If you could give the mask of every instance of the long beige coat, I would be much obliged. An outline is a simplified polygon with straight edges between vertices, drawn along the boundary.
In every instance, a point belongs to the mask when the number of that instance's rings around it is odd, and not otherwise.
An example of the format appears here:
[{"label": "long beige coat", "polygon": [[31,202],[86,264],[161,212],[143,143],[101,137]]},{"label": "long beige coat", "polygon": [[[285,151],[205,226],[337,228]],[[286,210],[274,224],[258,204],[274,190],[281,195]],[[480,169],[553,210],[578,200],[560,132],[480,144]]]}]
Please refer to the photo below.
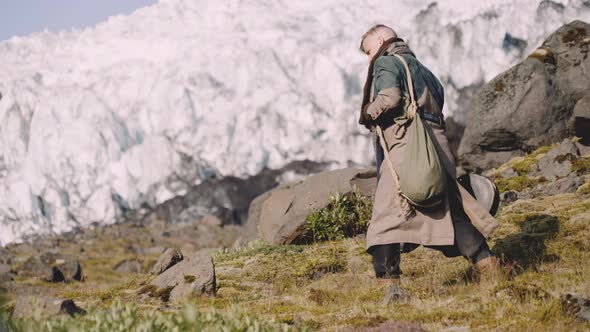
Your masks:
[{"label": "long beige coat", "polygon": [[[413,243],[425,245],[454,245],[454,232],[448,200],[445,199],[444,206],[434,209],[416,209],[416,214],[408,220],[404,217],[400,208],[400,200],[394,189],[394,181],[391,172],[384,161],[380,169],[380,177],[376,191],[372,217],[368,229],[366,237],[366,248],[376,245],[395,243]],[[467,191],[457,183],[465,211],[476,228],[486,237],[491,233],[498,223]],[[437,149],[447,170],[452,178],[456,178],[455,163],[442,127],[429,121],[424,121],[425,127],[431,131],[431,136],[437,145]],[[384,130],[385,139],[390,150],[389,157],[397,172],[402,161],[406,144],[406,135],[397,140],[393,134],[394,125]]]}]

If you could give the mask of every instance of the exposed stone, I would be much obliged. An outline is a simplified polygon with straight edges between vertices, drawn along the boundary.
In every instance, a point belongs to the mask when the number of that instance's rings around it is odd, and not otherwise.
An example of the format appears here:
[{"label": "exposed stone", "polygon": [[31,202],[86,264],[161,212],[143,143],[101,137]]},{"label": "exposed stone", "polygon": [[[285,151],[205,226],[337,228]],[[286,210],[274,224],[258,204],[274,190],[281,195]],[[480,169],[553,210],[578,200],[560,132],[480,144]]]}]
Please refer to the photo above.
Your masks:
[{"label": "exposed stone", "polygon": [[394,285],[387,286],[382,302],[382,306],[386,306],[393,303],[402,304],[406,303],[411,299],[407,291],[399,285]]},{"label": "exposed stone", "polygon": [[590,299],[578,295],[566,294],[561,297],[561,301],[563,310],[568,314],[573,315],[578,319],[584,321],[590,322]]},{"label": "exposed stone", "polygon": [[38,277],[44,280],[53,282],[70,281],[74,280],[79,281],[83,281],[84,278],[81,265],[78,261],[70,257],[62,255],[55,251],[48,251],[38,256],[34,256],[25,261],[16,271],[18,275],[28,277]]},{"label": "exposed stone", "polygon": [[87,312],[75,304],[73,300],[69,299],[62,299],[51,297],[23,296],[18,298],[17,298],[13,314],[14,316],[19,318],[30,317],[34,315],[39,309],[42,316],[52,316],[62,314],[66,314],[72,316],[76,314],[84,314]]},{"label": "exposed stone", "polygon": [[327,163],[320,163],[309,161],[295,161],[278,170],[265,169],[258,174],[245,179],[229,176],[221,178],[215,178],[207,179],[198,185],[191,187],[186,195],[173,198],[157,206],[152,210],[147,212],[147,216],[132,216],[132,218],[142,219],[147,218],[158,219],[173,223],[194,223],[206,216],[212,215],[223,221],[223,225],[232,224],[243,224],[247,218],[248,207],[254,198],[278,185],[280,177],[287,173],[306,175],[313,172],[317,172],[327,167]]},{"label": "exposed stone", "polygon": [[518,173],[511,167],[510,167],[503,171],[501,175],[502,177],[507,179],[513,177],[518,176]]},{"label": "exposed stone", "polygon": [[509,190],[510,191],[503,192],[501,195],[501,199],[503,203],[508,204],[518,200],[518,196],[517,192]]},{"label": "exposed stone", "polygon": [[210,254],[208,250],[202,250],[188,256],[185,256],[183,260],[170,268],[152,280],[144,291],[148,291],[150,296],[159,297],[163,300],[178,303],[191,296],[208,295],[215,295],[216,291],[215,268]]},{"label": "exposed stone", "polygon": [[[335,193],[348,194],[356,187],[362,195],[373,196],[376,184],[376,173],[374,169],[367,169],[347,168],[338,170],[319,173],[311,176],[295,184],[283,186],[268,193],[264,193],[265,199],[255,200],[257,206],[252,208],[252,218],[258,217],[258,220],[247,221],[257,224],[260,237],[267,243],[275,244],[294,243],[305,231],[306,218],[312,210],[324,208],[328,204],[329,196]],[[258,207],[260,211],[253,210]]]},{"label": "exposed stone", "polygon": [[48,263],[42,260],[38,257],[31,257],[20,266],[16,271],[19,276],[28,277],[34,277],[39,278],[45,281],[52,282],[61,282],[66,280],[62,272],[56,267],[52,266]]},{"label": "exposed stone", "polygon": [[590,145],[590,89],[581,100],[577,102],[574,108],[574,124],[573,124],[575,135],[582,138],[581,142],[586,145]]},{"label": "exposed stone", "polygon": [[62,272],[64,276],[66,281],[76,280],[77,281],[84,281],[84,276],[81,265],[77,260],[69,259],[60,259],[55,262],[57,268]]},{"label": "exposed stone", "polygon": [[170,268],[174,265],[183,260],[183,256],[181,252],[176,249],[172,248],[168,248],[161,254],[158,260],[151,269],[151,273],[158,275]]},{"label": "exposed stone", "polygon": [[142,271],[142,266],[140,262],[136,260],[132,259],[130,260],[124,260],[119,263],[115,266],[115,270],[120,273],[141,273]]},{"label": "exposed stone", "polygon": [[578,176],[574,173],[570,173],[567,177],[557,180],[544,187],[542,190],[542,194],[547,196],[560,194],[567,193],[571,193],[575,192],[579,187],[585,183],[585,181],[582,177]]},{"label": "exposed stone", "polygon": [[580,21],[574,21],[562,27],[549,36],[540,48],[523,61],[495,78],[483,87],[472,100],[466,129],[459,148],[459,154],[462,166],[471,171],[482,171],[496,167],[516,156],[522,155],[544,145],[558,142],[572,135],[574,128],[573,114],[576,102],[582,98],[590,85],[590,76],[579,68],[590,68],[590,59],[587,55],[590,45],[573,35],[590,35],[590,24]]},{"label": "exposed stone", "polygon": [[547,152],[545,156],[540,159],[537,165],[537,173],[549,180],[553,181],[555,179],[567,176],[571,173],[572,161],[576,159],[579,155],[579,151],[575,144],[570,139],[565,139],[561,144]]}]

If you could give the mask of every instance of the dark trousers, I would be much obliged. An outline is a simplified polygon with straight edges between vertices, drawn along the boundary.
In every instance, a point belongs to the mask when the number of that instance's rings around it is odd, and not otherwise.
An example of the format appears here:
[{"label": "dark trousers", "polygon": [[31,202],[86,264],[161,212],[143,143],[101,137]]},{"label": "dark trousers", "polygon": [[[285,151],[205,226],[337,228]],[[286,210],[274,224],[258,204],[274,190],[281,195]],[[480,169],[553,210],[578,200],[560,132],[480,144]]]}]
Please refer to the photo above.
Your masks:
[{"label": "dark trousers", "polygon": [[[462,256],[474,263],[476,263],[482,259],[492,256],[484,237],[470,221],[463,208],[461,203],[456,195],[450,195],[450,206],[454,229],[454,234],[455,240],[453,245],[445,246],[424,246],[429,248],[441,251],[445,256],[450,257]],[[372,246],[369,251],[373,258],[373,262],[375,273],[377,278],[398,278],[401,273],[400,266],[401,256],[401,252],[407,252],[411,251],[419,246],[418,244],[406,243],[402,244],[398,243]],[[448,188],[452,190],[457,188]]]},{"label": "dark trousers", "polygon": [[[426,247],[441,251],[445,256],[450,257],[463,256],[475,264],[482,259],[492,256],[484,236],[473,225],[464,210],[460,200],[455,179],[448,179],[449,189],[449,202],[454,229],[454,244],[447,246],[424,246]],[[376,275],[379,278],[397,278],[401,273],[400,267],[401,252],[409,252],[417,248],[420,245],[411,243],[393,243],[389,244],[372,246],[368,251],[373,257],[373,262]],[[382,149],[377,137],[375,136],[373,142],[375,151],[377,171],[377,182],[380,178],[380,167],[384,159],[384,152]]]}]

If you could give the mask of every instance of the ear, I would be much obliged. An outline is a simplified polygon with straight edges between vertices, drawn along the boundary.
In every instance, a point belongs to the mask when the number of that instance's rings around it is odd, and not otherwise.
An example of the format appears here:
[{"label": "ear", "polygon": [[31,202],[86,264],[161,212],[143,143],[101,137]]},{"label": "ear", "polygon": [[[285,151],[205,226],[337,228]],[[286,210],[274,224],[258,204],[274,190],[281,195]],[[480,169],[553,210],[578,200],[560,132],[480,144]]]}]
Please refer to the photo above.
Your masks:
[{"label": "ear", "polygon": [[385,41],[384,37],[380,35],[381,36],[378,36],[379,45],[383,45],[384,41]]}]

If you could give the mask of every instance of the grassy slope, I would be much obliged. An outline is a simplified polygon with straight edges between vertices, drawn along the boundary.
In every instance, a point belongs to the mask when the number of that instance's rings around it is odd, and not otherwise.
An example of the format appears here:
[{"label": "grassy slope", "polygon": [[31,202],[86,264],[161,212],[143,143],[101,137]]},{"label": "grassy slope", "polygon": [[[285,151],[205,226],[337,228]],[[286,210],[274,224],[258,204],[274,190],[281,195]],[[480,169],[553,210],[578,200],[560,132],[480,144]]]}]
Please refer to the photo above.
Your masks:
[{"label": "grassy slope", "polygon": [[[112,266],[126,255],[120,243],[102,244],[101,255],[81,261],[86,268],[87,282],[49,286],[53,293],[72,298],[93,313],[77,320],[60,318],[52,320],[56,325],[69,327],[82,324],[87,328],[101,326],[96,322],[103,308],[130,312],[122,319],[120,314],[110,316],[116,327],[130,317],[142,317],[141,322],[154,320],[163,324],[181,324],[167,326],[207,326],[213,329],[223,326],[233,329],[258,326],[271,330],[282,328],[331,330],[343,327],[374,326],[388,320],[417,322],[430,331],[453,327],[467,327],[473,330],[560,331],[590,330],[590,324],[577,321],[562,312],[559,297],[565,293],[577,293],[590,297],[590,182],[575,193],[517,201],[501,208],[498,217],[500,225],[489,242],[496,252],[512,257],[511,273],[506,279],[479,283],[473,280],[469,264],[462,258],[447,259],[439,253],[422,248],[403,256],[402,267],[404,273],[402,284],[413,296],[409,304],[381,305],[382,290],[373,278],[370,256],[364,253],[364,240],[357,238],[305,246],[270,246],[256,242],[236,250],[214,253],[217,272],[218,297],[198,299],[183,311],[171,306],[162,306],[157,299],[140,299],[135,291],[150,278],[146,275],[123,275],[112,272]],[[545,150],[510,162],[503,167],[529,167]],[[134,304],[124,310],[112,303],[115,299]],[[217,316],[195,316],[195,312],[218,312]],[[33,286],[40,282],[32,280],[20,280],[19,284]],[[36,321],[28,320],[19,323],[37,325]],[[157,257],[142,257],[147,262]],[[504,189],[510,189],[511,183],[506,183]],[[528,255],[517,254],[528,250]]]}]

